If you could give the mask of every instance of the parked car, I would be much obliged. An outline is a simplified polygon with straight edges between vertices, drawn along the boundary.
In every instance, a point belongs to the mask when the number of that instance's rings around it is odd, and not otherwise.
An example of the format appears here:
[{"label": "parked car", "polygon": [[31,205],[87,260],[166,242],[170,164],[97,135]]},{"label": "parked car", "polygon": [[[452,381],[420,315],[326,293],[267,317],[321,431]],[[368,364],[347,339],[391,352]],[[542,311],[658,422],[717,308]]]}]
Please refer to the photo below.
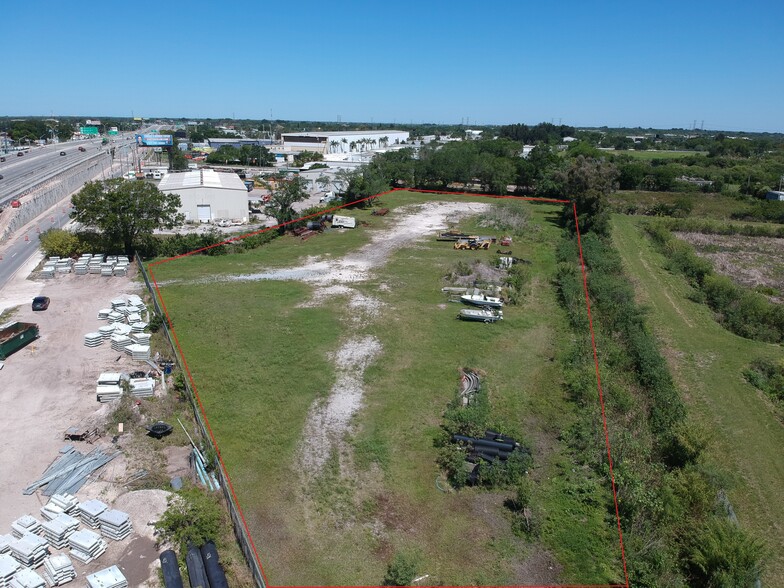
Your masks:
[{"label": "parked car", "polygon": [[22,151],[18,151],[17,153],[17,157],[20,157],[24,155],[24,152]]},{"label": "parked car", "polygon": [[66,154],[66,152],[64,151],[60,151],[60,156],[65,156]]},{"label": "parked car", "polygon": [[7,159],[3,156],[0,156],[0,162],[5,162],[6,160]]},{"label": "parked car", "polygon": [[47,309],[50,303],[50,298],[43,296],[38,296],[33,299],[32,304],[32,311],[42,311]]}]

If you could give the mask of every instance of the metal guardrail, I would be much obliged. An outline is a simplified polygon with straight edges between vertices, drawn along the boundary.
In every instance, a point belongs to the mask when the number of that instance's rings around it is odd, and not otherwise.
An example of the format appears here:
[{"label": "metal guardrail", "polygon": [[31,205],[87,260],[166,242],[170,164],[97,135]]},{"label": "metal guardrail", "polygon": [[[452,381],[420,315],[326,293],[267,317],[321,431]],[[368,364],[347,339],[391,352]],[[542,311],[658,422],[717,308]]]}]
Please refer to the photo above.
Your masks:
[{"label": "metal guardrail", "polygon": [[[223,464],[219,462],[216,470],[232,521],[235,536],[252,574],[255,583],[258,588],[266,588],[266,584],[249,535],[246,528],[239,506],[235,501],[227,481],[227,475],[223,468]],[[178,348],[170,331],[156,292],[142,261],[137,256],[136,264],[143,278],[154,305],[156,313],[163,318],[162,327],[172,349],[178,366],[184,375],[186,371],[182,359],[177,351]],[[186,377],[184,382],[195,419],[200,431],[203,441],[217,454],[217,449],[213,444],[195,395]]]}]

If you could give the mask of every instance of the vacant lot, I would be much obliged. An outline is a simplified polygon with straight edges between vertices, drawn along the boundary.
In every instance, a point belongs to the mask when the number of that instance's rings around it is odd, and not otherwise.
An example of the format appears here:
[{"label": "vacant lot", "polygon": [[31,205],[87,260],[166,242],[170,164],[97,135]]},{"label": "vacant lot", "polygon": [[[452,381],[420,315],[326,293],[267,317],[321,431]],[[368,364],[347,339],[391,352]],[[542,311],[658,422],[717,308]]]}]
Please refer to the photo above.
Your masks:
[{"label": "vacant lot", "polygon": [[633,217],[615,216],[613,235],[629,274],[634,279],[640,301],[650,307],[650,318],[663,342],[670,367],[692,414],[712,434],[707,453],[719,471],[731,472],[731,478],[723,481],[740,523],[765,542],[769,548],[769,565],[763,577],[763,586],[784,586],[784,558],[780,549],[784,542],[784,468],[781,454],[784,443],[784,431],[765,395],[746,382],[741,373],[753,359],[760,357],[771,359],[780,358],[780,347],[748,340],[732,334],[716,323],[709,308],[688,300],[690,288],[683,278],[663,270],[664,260],[644,238]]},{"label": "vacant lot", "polygon": [[779,301],[784,290],[784,239],[765,237],[750,237],[738,235],[713,235],[690,232],[679,232],[675,235],[691,244],[699,255],[711,261],[716,272],[730,277],[739,284],[752,288],[760,287]]},{"label": "vacant lot", "polygon": [[[458,251],[434,238],[435,229],[456,226],[481,234],[492,232],[479,226],[481,214],[496,203],[483,198],[396,193],[383,199],[392,212],[381,219],[365,211],[350,212],[368,224],[353,231],[332,231],[305,241],[285,236],[256,251],[227,257],[192,257],[152,267],[255,541],[267,576],[272,584],[379,584],[394,553],[406,553],[418,561],[427,583],[494,584],[606,583],[623,578],[614,517],[600,505],[608,503],[609,483],[574,465],[558,435],[574,420],[576,408],[564,396],[557,357],[567,335],[552,283],[558,206],[528,205],[531,228],[511,246],[515,256],[530,260],[531,283],[521,305],[505,307],[504,321],[493,325],[456,321],[458,309],[440,290],[457,262],[493,261],[495,251]],[[539,534],[524,539],[512,533],[510,509],[504,504],[514,493],[470,488],[455,492],[443,486],[434,445],[444,409],[456,394],[459,367],[472,367],[485,373],[484,388],[497,415],[498,426],[533,447],[533,498],[539,522]]]}]

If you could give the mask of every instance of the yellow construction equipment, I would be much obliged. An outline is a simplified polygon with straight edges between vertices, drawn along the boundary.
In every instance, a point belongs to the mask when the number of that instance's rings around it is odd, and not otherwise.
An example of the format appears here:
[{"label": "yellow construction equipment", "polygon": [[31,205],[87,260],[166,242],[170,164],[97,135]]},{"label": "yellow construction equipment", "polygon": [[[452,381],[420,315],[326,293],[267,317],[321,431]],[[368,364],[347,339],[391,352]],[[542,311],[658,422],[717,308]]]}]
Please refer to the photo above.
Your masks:
[{"label": "yellow construction equipment", "polygon": [[480,238],[476,237],[467,237],[469,238],[457,240],[452,248],[459,250],[488,250],[491,243],[491,239]]}]

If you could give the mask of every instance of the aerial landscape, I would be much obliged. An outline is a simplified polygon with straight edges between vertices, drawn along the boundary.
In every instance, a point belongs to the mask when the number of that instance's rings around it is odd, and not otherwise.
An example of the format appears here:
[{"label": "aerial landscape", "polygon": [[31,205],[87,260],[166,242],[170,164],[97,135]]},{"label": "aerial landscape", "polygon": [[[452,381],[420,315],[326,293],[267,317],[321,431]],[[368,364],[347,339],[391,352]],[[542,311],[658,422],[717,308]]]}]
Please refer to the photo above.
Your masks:
[{"label": "aerial landscape", "polygon": [[17,3],[3,7],[7,53],[0,96],[0,403],[7,433],[0,454],[0,587],[264,588],[278,586],[473,586],[663,588],[755,588],[784,586],[784,117],[780,54],[763,42],[784,13],[780,2],[532,5],[527,4],[303,2],[296,8],[238,0],[221,7],[203,1],[122,7],[81,0],[71,4]]}]

